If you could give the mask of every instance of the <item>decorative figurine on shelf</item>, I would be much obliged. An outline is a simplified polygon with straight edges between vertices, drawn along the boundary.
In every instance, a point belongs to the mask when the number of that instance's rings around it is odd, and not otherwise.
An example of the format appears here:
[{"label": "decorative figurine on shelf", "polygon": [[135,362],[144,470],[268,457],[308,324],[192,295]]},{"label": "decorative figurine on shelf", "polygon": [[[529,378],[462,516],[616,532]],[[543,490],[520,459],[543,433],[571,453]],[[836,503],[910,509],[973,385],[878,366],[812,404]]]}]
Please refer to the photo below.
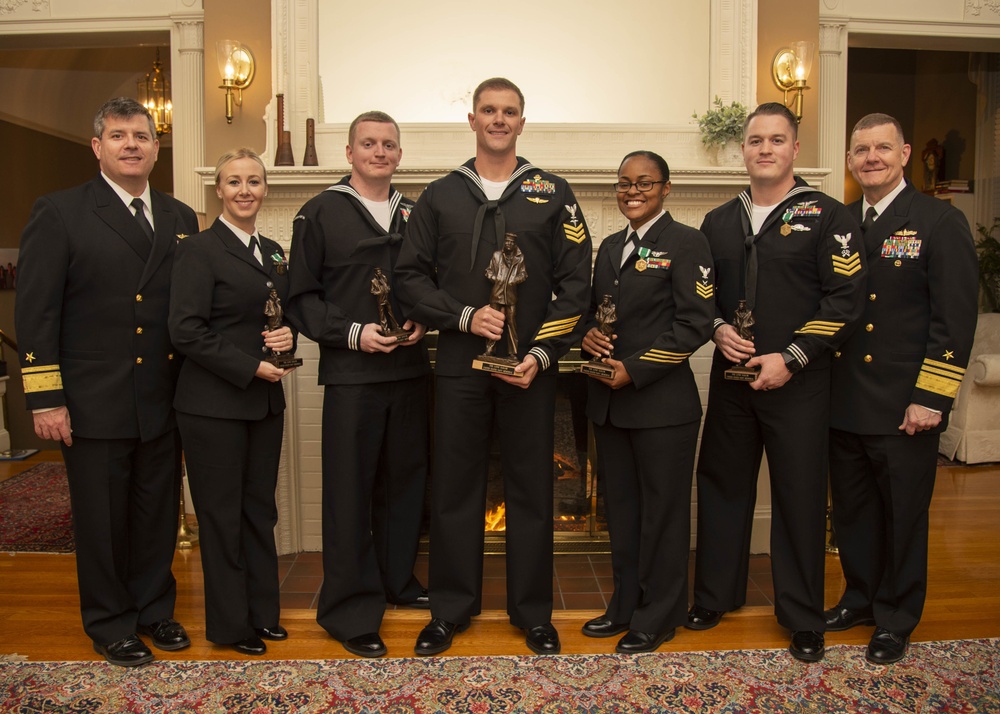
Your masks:
[{"label": "decorative figurine on shelf", "polygon": [[319,164],[315,141],[315,120],[309,117],[306,121],[306,148],[302,163],[303,166],[317,166]]},{"label": "decorative figurine on shelf", "polygon": [[284,94],[277,94],[277,118],[276,139],[278,144],[274,162],[274,166],[294,166],[294,159],[291,144],[291,132],[284,130]]}]

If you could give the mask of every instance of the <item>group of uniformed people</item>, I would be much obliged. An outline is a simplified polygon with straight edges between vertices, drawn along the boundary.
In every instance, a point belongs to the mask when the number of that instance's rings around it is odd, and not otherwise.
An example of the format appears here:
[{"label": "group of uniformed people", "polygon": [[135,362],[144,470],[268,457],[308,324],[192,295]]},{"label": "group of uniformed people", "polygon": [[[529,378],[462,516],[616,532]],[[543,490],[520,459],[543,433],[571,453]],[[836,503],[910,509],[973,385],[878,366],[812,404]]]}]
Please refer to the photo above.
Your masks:
[{"label": "group of uniformed people", "polygon": [[[319,382],[324,385],[322,460],[323,581],[316,618],[352,654],[377,658],[388,651],[378,632],[387,602],[431,610],[414,646],[418,655],[443,653],[481,610],[485,498],[490,437],[499,434],[506,510],[507,612],[531,651],[548,655],[561,651],[552,617],[553,441],[557,362],[575,343],[614,370],[588,379],[587,416],[594,424],[611,541],[614,589],[605,614],[582,625],[585,636],[619,638],[617,652],[650,652],[675,636],[677,626],[707,630],[744,603],[758,468],[766,452],[772,487],[771,551],[777,619],[792,632],[790,653],[803,661],[822,659],[825,631],[876,625],[866,656],[879,664],[903,658],[926,592],[927,511],[933,488],[937,442],[969,357],[976,316],[976,259],[968,224],[955,208],[917,192],[901,176],[910,153],[897,120],[879,113],[862,118],[852,134],[848,162],[865,198],[847,208],[794,176],[798,123],[782,104],[762,104],[745,123],[743,151],[750,187],[707,215],[699,231],[676,222],[663,207],[671,186],[668,163],[653,151],[632,151],[620,164],[613,190],[628,226],[602,241],[592,268],[591,235],[569,184],[515,154],[524,123],[524,96],[512,81],[493,77],[476,88],[468,124],[476,136],[476,157],[429,185],[414,205],[390,183],[402,156],[398,124],[382,111],[362,113],[350,126],[346,154],[352,172],[303,206],[294,218],[290,255],[257,231],[256,217],[267,191],[266,167],[249,148],[225,154],[215,170],[222,215],[201,234],[192,210],[147,185],[159,144],[148,112],[131,99],[110,100],[97,114],[92,144],[102,172],[86,185],[40,198],[22,237],[16,317],[26,398],[39,436],[61,441],[71,489],[83,627],[108,662],[129,667],[154,658],[140,634],[165,651],[191,644],[173,614],[176,586],[171,570],[182,445],[202,537],[207,639],[253,655],[289,635],[279,622],[275,490],[285,403],[280,380],[289,371],[266,356],[294,351],[296,332],[320,344]],[[428,590],[413,573],[429,464],[429,362],[422,337],[437,329]],[[823,611],[824,543],[828,469],[847,589],[836,607]],[[694,467],[702,405],[688,357],[711,338],[716,344],[700,458]],[[697,472],[697,549],[693,605],[688,605],[691,473]],[[491,303],[498,263],[517,255],[516,287]],[[488,343],[514,366],[504,374],[476,371],[470,366]],[[751,382],[725,377],[735,363],[757,373]],[[400,331],[386,332],[387,315],[400,316]]]}]

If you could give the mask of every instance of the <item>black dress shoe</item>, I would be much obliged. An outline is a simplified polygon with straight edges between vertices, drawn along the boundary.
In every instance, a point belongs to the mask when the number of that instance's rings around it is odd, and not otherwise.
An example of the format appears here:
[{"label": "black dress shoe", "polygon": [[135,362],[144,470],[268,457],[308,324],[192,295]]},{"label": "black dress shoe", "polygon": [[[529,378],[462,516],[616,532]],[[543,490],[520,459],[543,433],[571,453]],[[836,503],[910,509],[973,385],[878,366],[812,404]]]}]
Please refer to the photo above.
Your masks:
[{"label": "black dress shoe", "polygon": [[826,631],[843,631],[861,625],[875,625],[874,617],[869,613],[855,611],[839,606],[824,611],[823,615],[826,627]]},{"label": "black dress shoe", "polygon": [[809,662],[813,662],[821,660],[825,654],[824,637],[823,633],[811,631],[797,631],[793,633],[789,649],[792,656],[799,660]]},{"label": "black dress shoe", "polygon": [[464,631],[469,627],[468,623],[459,625],[439,618],[433,618],[428,625],[424,627],[418,636],[414,650],[417,655],[431,655],[446,651],[451,646],[454,635]]},{"label": "black dress shoe", "polygon": [[257,636],[253,636],[232,644],[232,647],[238,652],[249,655],[262,655],[266,653],[266,645],[264,641]]},{"label": "black dress shoe", "polygon": [[279,625],[275,625],[270,627],[256,628],[255,629],[257,636],[265,640],[281,641],[288,639],[288,633],[286,629]]},{"label": "black dress shoe", "polygon": [[342,641],[342,644],[347,651],[358,656],[372,658],[380,657],[386,654],[387,650],[386,646],[377,632],[364,634]]},{"label": "black dress shoe", "polygon": [[867,648],[866,655],[867,661],[876,664],[889,664],[900,661],[906,655],[909,637],[898,635],[884,628],[878,627],[875,631]]},{"label": "black dress shoe", "polygon": [[711,610],[697,605],[693,605],[688,612],[686,628],[694,630],[705,630],[710,629],[718,625],[722,618],[724,612]]},{"label": "black dress shoe", "polygon": [[154,659],[153,653],[146,646],[134,633],[116,642],[104,645],[99,644],[95,642],[93,646],[95,651],[103,656],[110,664],[127,667],[141,665],[149,662]]},{"label": "black dress shoe", "polygon": [[616,652],[623,653],[642,653],[655,651],[662,643],[667,642],[673,639],[676,633],[675,628],[671,628],[660,634],[652,634],[634,630],[630,630],[625,636],[620,639],[616,646]]},{"label": "black dress shoe", "polygon": [[191,644],[184,628],[181,624],[170,618],[166,618],[148,625],[139,625],[138,629],[139,633],[151,637],[153,646],[165,651],[172,651],[186,648]]},{"label": "black dress shoe", "polygon": [[552,655],[559,654],[561,648],[559,638],[558,632],[551,623],[546,623],[525,630],[526,634],[526,643],[529,649],[540,655]]},{"label": "black dress shoe", "polygon": [[602,616],[592,619],[585,623],[582,628],[582,633],[586,636],[596,638],[604,638],[613,636],[621,633],[627,631],[629,627],[628,623],[614,623],[606,614]]}]

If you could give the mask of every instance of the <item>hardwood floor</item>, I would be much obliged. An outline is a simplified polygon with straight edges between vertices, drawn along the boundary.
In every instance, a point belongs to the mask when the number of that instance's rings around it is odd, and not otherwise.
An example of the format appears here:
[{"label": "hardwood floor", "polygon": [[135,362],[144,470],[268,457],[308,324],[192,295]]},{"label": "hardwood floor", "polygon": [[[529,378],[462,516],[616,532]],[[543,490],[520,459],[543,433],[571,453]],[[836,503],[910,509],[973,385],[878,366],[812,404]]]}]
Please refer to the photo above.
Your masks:
[{"label": "hardwood floor", "polygon": [[[1000,464],[978,467],[940,466],[930,517],[931,528],[929,593],[923,619],[912,638],[917,641],[989,637],[1000,637]],[[81,629],[73,555],[0,553],[0,656],[17,653],[33,660],[99,660]],[[789,634],[776,623],[770,605],[753,605],[727,615],[717,628],[699,633],[680,628],[675,639],[660,648],[664,651],[752,648],[785,648]],[[227,648],[205,642],[201,570],[199,552],[177,552],[173,569],[178,581],[177,618],[187,627],[193,646],[175,653],[154,651],[160,659],[249,659]],[[282,622],[292,635],[287,642],[269,643],[268,659],[352,658],[315,623],[315,610],[304,607],[282,610]],[[503,611],[491,610],[476,618],[468,631],[458,636],[447,655],[528,654],[521,632],[510,626]],[[600,609],[555,611],[553,621],[561,635],[564,654],[612,652],[617,638],[596,641],[580,634],[581,623],[601,613]],[[429,616],[422,610],[390,610],[386,614],[381,633],[392,657],[411,657],[414,640]],[[837,556],[827,556],[826,603],[833,605],[844,587]],[[827,634],[827,644],[866,644],[873,628],[861,627],[845,632]],[[58,460],[58,453],[42,453],[24,462],[0,462],[0,481],[40,461]]]}]

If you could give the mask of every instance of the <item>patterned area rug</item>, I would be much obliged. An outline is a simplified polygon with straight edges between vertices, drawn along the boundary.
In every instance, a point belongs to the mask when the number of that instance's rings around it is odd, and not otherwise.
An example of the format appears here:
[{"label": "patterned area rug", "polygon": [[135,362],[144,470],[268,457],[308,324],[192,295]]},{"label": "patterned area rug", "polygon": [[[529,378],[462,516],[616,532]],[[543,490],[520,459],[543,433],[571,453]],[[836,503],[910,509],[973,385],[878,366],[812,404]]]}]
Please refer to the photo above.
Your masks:
[{"label": "patterned area rug", "polygon": [[459,714],[533,712],[699,713],[786,712],[844,713],[953,712],[984,714],[1000,710],[1000,639],[915,643],[905,661],[885,668],[865,663],[863,646],[831,646],[823,663],[805,664],[793,660],[784,649],[652,654],[635,656],[611,655],[295,661],[156,662],[133,671],[100,662],[0,662],[0,711],[37,712],[303,712],[420,714],[434,712]]},{"label": "patterned area rug", "polygon": [[64,464],[58,463],[41,463],[5,481],[0,484],[0,552],[36,552],[69,553],[74,551],[69,491]]}]

